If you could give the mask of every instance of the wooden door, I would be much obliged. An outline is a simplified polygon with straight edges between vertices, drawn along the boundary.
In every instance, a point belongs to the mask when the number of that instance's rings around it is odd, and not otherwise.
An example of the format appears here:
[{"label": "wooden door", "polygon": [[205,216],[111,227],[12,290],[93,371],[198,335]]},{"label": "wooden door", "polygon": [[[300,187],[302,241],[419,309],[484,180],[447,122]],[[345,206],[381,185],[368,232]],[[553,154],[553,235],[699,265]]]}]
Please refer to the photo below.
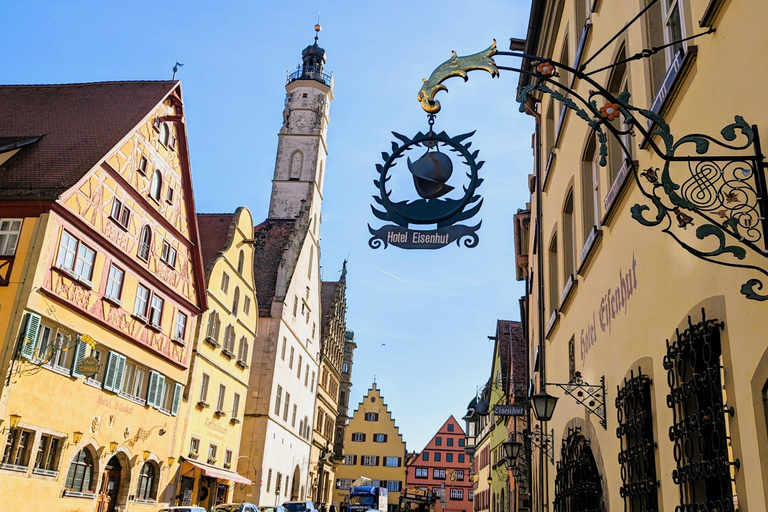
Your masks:
[{"label": "wooden door", "polygon": [[97,499],[97,507],[96,512],[114,512],[117,504],[117,498],[120,485],[120,468],[107,466],[103,474],[100,490]]}]

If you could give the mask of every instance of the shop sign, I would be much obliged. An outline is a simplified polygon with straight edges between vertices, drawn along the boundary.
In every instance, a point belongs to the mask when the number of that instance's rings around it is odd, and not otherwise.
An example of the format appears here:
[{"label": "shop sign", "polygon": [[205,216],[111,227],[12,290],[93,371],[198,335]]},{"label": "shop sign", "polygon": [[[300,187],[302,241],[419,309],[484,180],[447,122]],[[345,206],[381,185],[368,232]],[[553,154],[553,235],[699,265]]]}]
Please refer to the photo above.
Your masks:
[{"label": "shop sign", "polygon": [[98,373],[100,369],[100,365],[99,361],[94,357],[90,356],[85,358],[77,364],[77,372],[83,375],[87,378],[91,378]]},{"label": "shop sign", "polygon": [[499,416],[521,416],[525,415],[525,406],[521,405],[494,405],[494,415]]}]

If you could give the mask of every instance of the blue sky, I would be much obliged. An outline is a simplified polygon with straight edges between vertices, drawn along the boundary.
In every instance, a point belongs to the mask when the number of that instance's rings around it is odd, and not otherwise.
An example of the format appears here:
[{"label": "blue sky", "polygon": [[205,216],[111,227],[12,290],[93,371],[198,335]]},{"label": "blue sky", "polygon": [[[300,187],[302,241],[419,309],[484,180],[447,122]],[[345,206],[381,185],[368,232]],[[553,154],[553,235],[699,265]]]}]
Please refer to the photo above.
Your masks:
[{"label": "blue sky", "polygon": [[415,99],[423,79],[455,50],[460,56],[486,49],[496,37],[500,51],[506,49],[510,37],[525,38],[530,3],[523,0],[491,1],[426,0],[421,2],[323,1],[241,1],[130,2],[90,1],[5,3],[0,28],[0,45],[3,49],[0,84],[17,84],[170,79],[175,61],[185,64],[179,73],[185,101],[196,203],[199,212],[230,212],[245,204],[259,222],[267,213],[278,133],[281,124],[286,72],[300,63],[301,49],[312,43],[318,11],[321,15],[320,44],[327,50],[327,70],[335,72],[335,100],[331,103],[321,245],[324,280],[337,280],[343,259],[348,258],[348,327],[355,331],[358,347],[355,358],[351,404],[354,408],[375,379],[411,451],[421,449],[451,413],[460,420],[476,390],[488,377],[496,319],[519,320],[518,298],[524,293],[522,284],[515,281],[512,215],[527,202],[527,176],[532,170],[531,118],[518,113],[514,99],[518,76],[508,72],[494,80],[485,72],[472,72],[467,83],[456,77],[446,83],[450,92],[437,95],[443,107],[434,127],[452,135],[477,130],[472,140],[486,164],[480,172],[485,181],[478,190],[484,197],[479,247],[472,249],[451,246],[434,252],[368,248],[368,225],[381,226],[370,211],[379,154],[390,149],[393,130],[410,136],[427,129],[426,116]]}]

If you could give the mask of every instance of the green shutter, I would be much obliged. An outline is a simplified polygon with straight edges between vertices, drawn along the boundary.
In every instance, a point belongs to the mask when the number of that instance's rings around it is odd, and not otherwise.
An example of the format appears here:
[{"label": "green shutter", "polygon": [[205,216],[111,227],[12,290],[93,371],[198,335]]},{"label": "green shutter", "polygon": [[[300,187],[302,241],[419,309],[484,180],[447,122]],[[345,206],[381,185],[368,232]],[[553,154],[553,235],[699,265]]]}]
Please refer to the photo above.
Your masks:
[{"label": "green shutter", "polygon": [[115,353],[116,359],[115,370],[113,380],[113,391],[118,394],[121,390],[122,381],[126,363],[126,357],[120,354]]},{"label": "green shutter", "polygon": [[119,360],[119,354],[110,351],[107,358],[107,364],[104,377],[103,384],[103,389],[115,392],[116,387],[115,384],[115,376],[117,367]]},{"label": "green shutter", "polygon": [[165,380],[165,376],[161,374],[158,374],[156,389],[155,401],[154,408],[161,408],[163,404],[163,395]]},{"label": "green shutter", "polygon": [[29,360],[33,358],[35,347],[39,333],[41,320],[41,316],[35,313],[27,313],[24,331],[24,337],[22,341],[21,352],[21,357]]},{"label": "green shutter", "polygon": [[150,405],[156,407],[157,386],[159,373],[154,371],[150,371],[149,375],[149,379],[147,391],[146,401],[147,405]]},{"label": "green shutter", "polygon": [[75,345],[75,350],[72,362],[71,371],[71,375],[74,377],[79,378],[83,376],[77,369],[80,362],[82,362],[86,355],[88,344],[78,338],[78,340]]},{"label": "green shutter", "polygon": [[182,384],[176,382],[175,386],[173,398],[171,408],[171,414],[175,417],[178,413],[179,406],[183,389]]}]

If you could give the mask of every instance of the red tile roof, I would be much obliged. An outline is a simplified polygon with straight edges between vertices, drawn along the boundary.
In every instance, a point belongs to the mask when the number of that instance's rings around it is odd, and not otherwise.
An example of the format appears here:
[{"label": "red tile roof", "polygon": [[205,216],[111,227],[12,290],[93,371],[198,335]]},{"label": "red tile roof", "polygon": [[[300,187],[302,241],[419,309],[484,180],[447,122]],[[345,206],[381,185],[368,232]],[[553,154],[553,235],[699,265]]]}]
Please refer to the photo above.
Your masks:
[{"label": "red tile roof", "polygon": [[110,82],[56,85],[12,85],[0,86],[0,139],[9,140],[40,136],[40,140],[24,148],[0,168],[0,197],[25,199],[34,198],[55,199],[63,192],[74,185],[167,96],[179,82],[173,81]]},{"label": "red tile roof", "polygon": [[278,273],[283,254],[289,242],[296,225],[296,220],[291,219],[285,220],[268,219],[254,227],[254,278],[259,308],[259,317],[271,317],[271,309],[276,289]]},{"label": "red tile roof", "polygon": [[209,266],[216,257],[225,247],[232,234],[231,225],[235,214],[197,214],[198,227],[203,264],[207,271]]}]

